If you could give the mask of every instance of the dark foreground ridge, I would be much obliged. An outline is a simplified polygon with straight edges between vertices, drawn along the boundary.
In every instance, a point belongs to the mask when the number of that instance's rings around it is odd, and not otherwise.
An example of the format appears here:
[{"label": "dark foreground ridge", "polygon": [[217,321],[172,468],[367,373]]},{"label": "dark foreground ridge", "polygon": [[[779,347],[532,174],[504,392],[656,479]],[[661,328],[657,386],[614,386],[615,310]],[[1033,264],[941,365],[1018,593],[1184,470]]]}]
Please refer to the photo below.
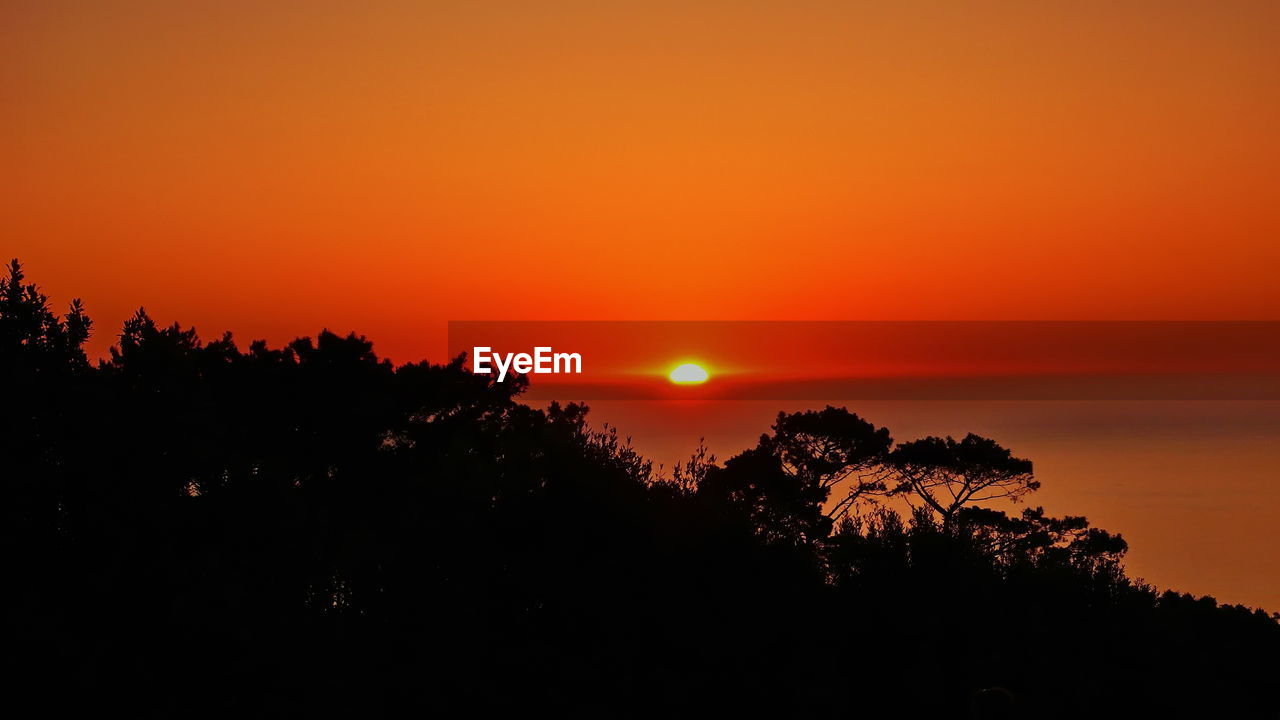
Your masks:
[{"label": "dark foreground ridge", "polygon": [[756,446],[720,464],[700,453],[669,474],[658,473],[613,433],[590,430],[583,405],[530,408],[516,401],[523,382],[492,383],[453,364],[391,366],[364,338],[326,333],[275,350],[258,341],[242,352],[228,336],[203,344],[192,330],[157,326],[141,311],[126,324],[110,359],[93,367],[81,349],[91,326],[79,304],[57,317],[14,262],[0,298],[0,370],[3,374],[4,673],[12,700],[33,699],[49,710],[128,708],[131,716],[369,716],[435,712],[446,717],[551,711],[558,715],[696,717],[736,715],[784,717],[1276,717],[1280,712],[1280,625],[1264,612],[1155,589],[1126,578],[1121,565],[1125,542],[1077,517],[1053,518],[1024,503],[1019,514],[994,510],[1037,490],[1031,464],[986,438],[927,438],[905,443],[840,407],[782,416]]}]

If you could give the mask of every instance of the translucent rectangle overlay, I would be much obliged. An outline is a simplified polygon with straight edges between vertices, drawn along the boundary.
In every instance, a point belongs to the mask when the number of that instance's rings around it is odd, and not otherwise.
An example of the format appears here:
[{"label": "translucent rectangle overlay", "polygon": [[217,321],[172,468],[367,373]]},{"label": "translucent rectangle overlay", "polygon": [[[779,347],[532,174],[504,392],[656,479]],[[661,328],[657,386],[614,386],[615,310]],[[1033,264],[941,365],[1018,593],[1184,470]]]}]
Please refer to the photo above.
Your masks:
[{"label": "translucent rectangle overlay", "polygon": [[[495,356],[534,355],[536,348],[581,356],[581,373],[528,373],[530,400],[1001,400],[1280,400],[1280,321],[1198,322],[949,322],[922,321],[774,322],[736,321],[457,321],[448,323],[450,355],[466,354],[469,368],[476,346]],[[667,377],[676,366],[693,363],[709,376],[703,383],[676,384]]]}]

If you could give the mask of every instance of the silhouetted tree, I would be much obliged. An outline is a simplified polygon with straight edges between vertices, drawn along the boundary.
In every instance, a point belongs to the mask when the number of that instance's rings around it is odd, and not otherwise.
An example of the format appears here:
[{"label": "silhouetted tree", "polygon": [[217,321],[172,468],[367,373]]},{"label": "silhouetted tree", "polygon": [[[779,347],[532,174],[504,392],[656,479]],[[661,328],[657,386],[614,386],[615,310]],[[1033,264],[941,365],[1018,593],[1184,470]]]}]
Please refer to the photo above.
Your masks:
[{"label": "silhouetted tree", "polygon": [[88,362],[82,347],[89,336],[92,325],[79,298],[72,300],[68,313],[60,318],[49,309],[48,298],[33,284],[24,284],[25,275],[18,260],[14,258],[7,267],[7,277],[0,288],[0,360],[2,369],[12,378],[14,373],[52,373],[87,370]]},{"label": "silhouetted tree", "polygon": [[[0,293],[0,419],[0,562],[4,566],[2,675],[11,705],[34,700],[45,714],[127,712],[155,716],[352,716],[543,714],[620,716],[957,717],[967,712],[1035,717],[1268,717],[1280,699],[1280,624],[1264,612],[1156,589],[1124,576],[1126,543],[1077,516],[1051,517],[1038,507],[1015,515],[973,503],[1020,498],[1036,488],[1029,462],[982,438],[916,440],[890,452],[890,434],[842,408],[782,415],[757,445],[720,464],[703,447],[665,479],[612,427],[594,430],[581,403],[534,408],[519,402],[527,377],[497,383],[452,361],[392,366],[362,335],[322,332],[275,349],[258,340],[241,349],[229,334],[205,343],[191,327],[157,325],[142,309],[127,322],[108,359],[92,367],[82,349],[91,325],[78,302],[60,318],[15,262]],[[908,514],[866,500],[890,492],[924,503]]]},{"label": "silhouetted tree", "polygon": [[743,513],[754,531],[767,542],[780,542],[798,545],[826,538],[831,528],[831,520],[821,511],[828,489],[785,471],[781,458],[762,446],[743,452],[728,460],[724,466],[710,469],[698,489],[702,494],[725,502],[736,511]]},{"label": "silhouetted tree", "polygon": [[1117,564],[1129,548],[1122,537],[1091,526],[1084,516],[1048,517],[1041,507],[1024,509],[1020,516],[1012,517],[1001,511],[978,507],[964,507],[956,513],[956,524],[959,530],[980,543],[986,553],[1003,563],[1026,562],[1062,562],[1093,569],[1105,564]]},{"label": "silhouetted tree", "polygon": [[1039,482],[1033,478],[1031,461],[1015,457],[993,440],[970,434],[958,442],[951,438],[929,437],[899,445],[889,456],[889,461],[897,477],[897,484],[892,491],[898,495],[909,494],[937,513],[947,528],[951,526],[958,511],[969,503],[1003,499],[1016,501],[1039,488]]},{"label": "silhouetted tree", "polygon": [[761,447],[767,448],[781,459],[784,471],[797,478],[805,485],[826,491],[824,502],[834,489],[843,485],[846,494],[826,513],[833,518],[843,517],[862,497],[886,491],[886,485],[879,474],[893,440],[887,428],[879,428],[845,409],[828,406],[822,410],[778,414],[771,435],[761,436]]},{"label": "silhouetted tree", "polygon": [[[769,434],[762,435],[757,446],[730,459],[723,468],[713,467],[705,471],[698,490],[705,496],[718,497],[745,514],[757,533],[771,542],[812,543],[828,536],[834,519],[845,515],[860,499],[887,489],[878,474],[892,441],[887,429],[878,428],[844,408],[827,407],[823,410],[779,414]],[[844,486],[846,495],[828,509],[832,489]]]}]

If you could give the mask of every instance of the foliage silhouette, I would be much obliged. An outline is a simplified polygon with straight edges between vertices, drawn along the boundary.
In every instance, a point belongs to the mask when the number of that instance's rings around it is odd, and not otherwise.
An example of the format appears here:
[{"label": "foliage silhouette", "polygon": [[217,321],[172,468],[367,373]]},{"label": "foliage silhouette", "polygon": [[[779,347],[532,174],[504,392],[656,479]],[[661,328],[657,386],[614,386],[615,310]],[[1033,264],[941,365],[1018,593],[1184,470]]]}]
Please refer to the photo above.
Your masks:
[{"label": "foliage silhouette", "polygon": [[[889,434],[841,408],[779,416],[770,435],[722,465],[701,450],[669,478],[660,477],[615,429],[592,430],[582,404],[528,407],[517,401],[525,380],[499,384],[465,371],[461,363],[390,365],[364,337],[323,332],[276,350],[256,341],[242,351],[229,335],[204,344],[192,328],[160,327],[142,310],[127,322],[109,359],[91,367],[82,348],[91,326],[79,302],[59,318],[13,262],[0,307],[0,364],[6,380],[2,414],[5,679],[48,713],[126,708],[143,716],[480,714],[546,712],[568,715],[939,717],[1274,717],[1280,694],[1280,626],[1264,612],[1155,589],[1124,576],[1125,542],[1077,517],[1053,518],[1033,507],[1016,516],[976,503],[996,493],[1019,498],[1035,489],[1028,464],[987,439],[925,440],[893,447]],[[924,500],[905,516],[885,503],[893,490]]]},{"label": "foliage silhouette", "polygon": [[1029,460],[1014,457],[1011,452],[990,439],[970,434],[960,441],[950,438],[929,437],[906,443],[896,448],[888,458],[897,480],[893,493],[912,495],[941,516],[945,525],[950,525],[959,511],[970,503],[1006,498],[1016,502],[1024,496],[1039,489],[1039,482],[1033,479],[1032,464]]},{"label": "foliage silhouette", "polygon": [[785,471],[808,486],[826,491],[822,499],[825,504],[831,490],[841,485],[845,485],[845,496],[826,513],[830,516],[840,517],[849,512],[860,499],[886,491],[886,486],[877,472],[883,465],[892,442],[889,430],[875,426],[845,409],[828,406],[822,410],[779,414],[773,428],[773,436],[762,436],[761,443],[781,459]]}]

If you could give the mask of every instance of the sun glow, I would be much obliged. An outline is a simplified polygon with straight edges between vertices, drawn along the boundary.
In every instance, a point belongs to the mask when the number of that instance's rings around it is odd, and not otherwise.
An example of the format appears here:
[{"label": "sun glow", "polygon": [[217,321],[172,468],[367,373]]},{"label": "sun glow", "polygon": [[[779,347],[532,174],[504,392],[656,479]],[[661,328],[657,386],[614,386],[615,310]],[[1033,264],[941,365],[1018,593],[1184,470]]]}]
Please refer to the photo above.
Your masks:
[{"label": "sun glow", "polygon": [[685,363],[678,366],[671,371],[668,376],[671,382],[678,384],[699,384],[708,380],[709,376],[708,372],[699,365],[692,363]]}]

